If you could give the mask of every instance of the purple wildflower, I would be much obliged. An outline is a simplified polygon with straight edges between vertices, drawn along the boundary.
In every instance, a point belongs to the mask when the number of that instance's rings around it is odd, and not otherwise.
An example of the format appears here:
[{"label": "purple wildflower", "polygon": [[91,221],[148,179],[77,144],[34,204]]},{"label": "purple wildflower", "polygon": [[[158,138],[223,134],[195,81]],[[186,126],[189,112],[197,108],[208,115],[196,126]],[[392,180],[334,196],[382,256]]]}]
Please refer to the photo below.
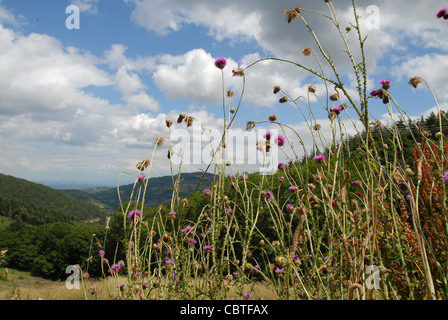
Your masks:
[{"label": "purple wildflower", "polygon": [[104,257],[105,253],[105,251],[101,250],[100,249],[98,253],[100,257]]},{"label": "purple wildflower", "polygon": [[167,259],[166,258],[165,263],[166,266],[171,265],[175,262],[174,261],[173,259]]},{"label": "purple wildflower", "polygon": [[182,228],[182,232],[187,234],[192,233],[194,232],[194,228],[193,227],[189,225],[190,226],[188,226],[183,229]]},{"label": "purple wildflower", "polygon": [[266,200],[267,201],[272,201],[274,199],[274,195],[273,195],[272,191],[268,190],[264,192],[262,196],[262,198]]},{"label": "purple wildflower", "polygon": [[448,185],[448,170],[446,171],[445,171],[443,176],[443,180],[446,185]]},{"label": "purple wildflower", "polygon": [[278,165],[278,169],[280,170],[284,170],[286,167],[287,166],[283,163],[279,163]]},{"label": "purple wildflower", "polygon": [[270,140],[272,135],[270,131],[267,131],[263,136],[266,140]]},{"label": "purple wildflower", "polygon": [[279,100],[280,103],[286,103],[288,100],[289,99],[285,96],[280,99]]},{"label": "purple wildflower", "polygon": [[284,180],[284,178],[282,175],[279,179],[279,181],[281,184]]},{"label": "purple wildflower", "polygon": [[170,213],[169,211],[169,216],[173,218],[175,217],[177,213],[175,211],[171,211]]},{"label": "purple wildflower", "polygon": [[247,299],[251,299],[252,297],[252,296],[249,292],[245,291],[244,293],[243,291],[243,298]]},{"label": "purple wildflower", "polygon": [[209,253],[213,250],[212,249],[211,245],[207,245],[205,246],[204,247],[204,252]]},{"label": "purple wildflower", "polygon": [[277,274],[282,274],[283,273],[283,269],[277,268],[274,272]]},{"label": "purple wildflower", "polygon": [[129,212],[128,217],[129,220],[134,221],[135,221],[136,217],[142,218],[141,217],[141,211],[137,210],[132,210],[134,211]]},{"label": "purple wildflower", "polygon": [[211,190],[209,189],[205,189],[203,193],[205,195],[203,196],[210,197],[211,195]]},{"label": "purple wildflower", "polygon": [[436,13],[436,17],[438,18],[442,18],[442,16],[445,20],[448,19],[448,8],[444,7],[443,7]]},{"label": "purple wildflower", "polygon": [[382,79],[381,81],[380,79],[380,83],[383,87],[383,89],[388,90],[390,87],[390,83],[391,85],[392,80],[388,79]]},{"label": "purple wildflower", "polygon": [[145,178],[145,177],[146,176],[141,174],[137,176],[137,177],[139,183],[143,183]]},{"label": "purple wildflower", "polygon": [[226,59],[221,57],[221,58],[216,59],[215,62],[215,66],[220,69],[224,69],[227,63]]},{"label": "purple wildflower", "polygon": [[295,186],[291,186],[287,189],[289,189],[289,191],[294,192],[296,191],[296,187]]},{"label": "purple wildflower", "polygon": [[289,202],[286,206],[286,210],[288,213],[292,213],[294,209],[294,205],[290,203]]},{"label": "purple wildflower", "polygon": [[280,147],[285,145],[285,138],[283,136],[279,136],[275,139],[275,143],[276,142],[279,147],[280,145]]},{"label": "purple wildflower", "polygon": [[117,263],[115,265],[114,263],[111,267],[111,270],[114,271],[119,271],[121,268],[119,264]]},{"label": "purple wildflower", "polygon": [[324,155],[318,155],[320,156],[316,156],[312,159],[317,163],[323,163],[326,158],[326,156]]}]

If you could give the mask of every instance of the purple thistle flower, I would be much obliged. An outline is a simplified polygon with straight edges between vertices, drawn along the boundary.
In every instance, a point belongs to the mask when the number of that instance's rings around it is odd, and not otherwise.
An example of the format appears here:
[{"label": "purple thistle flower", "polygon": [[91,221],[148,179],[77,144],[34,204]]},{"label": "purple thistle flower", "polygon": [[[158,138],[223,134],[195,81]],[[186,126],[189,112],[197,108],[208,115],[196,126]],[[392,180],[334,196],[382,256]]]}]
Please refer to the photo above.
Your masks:
[{"label": "purple thistle flower", "polygon": [[279,179],[279,181],[281,184],[284,180],[284,178],[282,175]]},{"label": "purple thistle flower", "polygon": [[285,145],[285,138],[283,136],[279,136],[275,139],[275,143],[276,142],[279,147],[280,145],[280,147]]},{"label": "purple thistle flower", "polygon": [[139,183],[143,183],[145,178],[145,177],[146,176],[141,174],[137,176],[137,177]]},{"label": "purple thistle flower", "polygon": [[165,262],[166,267],[168,265],[172,265],[174,262],[174,260],[172,259],[166,259]]},{"label": "purple thistle flower", "polygon": [[227,213],[231,213],[233,211],[229,208],[225,208],[225,210]]},{"label": "purple thistle flower", "polygon": [[294,205],[290,203],[289,202],[286,206],[286,210],[288,213],[292,213],[294,209]]},{"label": "purple thistle flower", "polygon": [[114,263],[111,267],[111,270],[114,271],[119,271],[121,268],[119,264],[117,263],[115,265]]},{"label": "purple thistle flower", "polygon": [[382,79],[381,81],[380,79],[380,83],[383,87],[383,89],[388,90],[390,87],[390,83],[391,85],[392,80],[388,79]]},{"label": "purple thistle flower", "polygon": [[263,136],[266,140],[270,140],[272,135],[270,131],[267,131]]},{"label": "purple thistle flower", "polygon": [[211,195],[211,190],[209,189],[205,189],[203,193],[205,195],[203,196],[210,197]]},{"label": "purple thistle flower", "polygon": [[268,190],[264,192],[262,196],[262,198],[263,198],[267,201],[272,201],[274,199],[274,195],[273,195],[272,191]]},{"label": "purple thistle flower", "polygon": [[185,227],[183,230],[182,228],[182,232],[187,234],[192,233],[194,232],[194,228],[192,226],[189,226]]},{"label": "purple thistle flower", "polygon": [[317,163],[323,163],[326,158],[326,156],[324,155],[318,155],[320,156],[316,156],[312,159]]},{"label": "purple thistle flower", "polygon": [[215,62],[215,66],[220,69],[224,69],[227,63],[226,59],[221,57],[221,58],[216,59]]},{"label": "purple thistle flower", "polygon": [[282,274],[283,273],[283,269],[277,268],[274,272],[277,274]]},{"label": "purple thistle flower", "polygon": [[98,253],[100,257],[104,257],[105,253],[105,251],[101,250],[100,249]]},{"label": "purple thistle flower", "polygon": [[289,189],[289,191],[294,192],[296,191],[296,187],[295,186],[291,186],[287,189]]},{"label": "purple thistle flower", "polygon": [[286,167],[287,166],[283,163],[279,163],[278,165],[278,169],[280,170],[284,170]]},{"label": "purple thistle flower", "polygon": [[444,7],[443,7],[436,13],[436,17],[438,18],[442,18],[443,16],[445,20],[446,19],[448,18],[445,18],[445,16],[446,16],[448,12],[448,8]]},{"label": "purple thistle flower", "polygon": [[212,249],[211,245],[206,245],[205,247],[204,245],[204,250],[206,253],[210,253],[212,250]]},{"label": "purple thistle flower", "polygon": [[170,213],[169,211],[169,216],[174,217],[175,217],[177,213],[173,211],[171,211]]},{"label": "purple thistle flower", "polygon": [[244,293],[243,291],[243,298],[247,299],[251,299],[252,297],[252,296],[249,292],[245,291]]},{"label": "purple thistle flower", "polygon": [[136,217],[142,218],[141,217],[141,211],[137,210],[132,210],[134,211],[129,212],[128,217],[129,220],[134,221],[135,221]]},{"label": "purple thistle flower", "polygon": [[446,185],[448,185],[448,170],[446,171],[445,171],[443,176],[443,180]]}]

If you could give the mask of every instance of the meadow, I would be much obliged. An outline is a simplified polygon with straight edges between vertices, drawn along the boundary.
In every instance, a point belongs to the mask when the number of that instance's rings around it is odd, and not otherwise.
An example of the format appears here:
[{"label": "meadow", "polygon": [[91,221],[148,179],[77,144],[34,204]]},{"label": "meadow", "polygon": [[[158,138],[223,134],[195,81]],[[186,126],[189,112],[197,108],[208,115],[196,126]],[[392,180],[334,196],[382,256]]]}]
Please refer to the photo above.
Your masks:
[{"label": "meadow", "polygon": [[[80,262],[83,289],[66,298],[196,300],[213,299],[350,300],[435,300],[448,298],[448,277],[447,146],[444,133],[447,116],[441,110],[429,84],[417,75],[409,80],[410,87],[426,86],[439,110],[433,119],[433,134],[420,122],[412,119],[393,97],[393,80],[383,78],[372,92],[368,86],[368,72],[364,49],[365,39],[362,34],[354,0],[352,26],[340,26],[332,1],[327,0],[328,12],[317,14],[333,23],[345,45],[344,50],[352,66],[357,88],[346,88],[331,57],[301,12],[313,12],[299,7],[285,11],[286,23],[296,22],[308,29],[315,40],[315,48],[303,48],[302,55],[317,60],[322,70],[315,70],[296,62],[273,58],[264,58],[244,67],[228,70],[224,58],[217,59],[214,66],[222,72],[232,72],[242,82],[239,96],[227,89],[223,80],[223,133],[205,172],[214,173],[214,181],[209,188],[196,190],[188,199],[179,197],[178,190],[182,180],[182,162],[176,166],[169,151],[166,160],[172,171],[173,193],[170,205],[148,210],[144,201],[152,168],[154,155],[163,144],[172,145],[171,139],[158,138],[147,159],[136,159],[136,171],[121,173],[135,176],[134,188],[129,198],[120,199],[120,211],[106,228],[104,238],[93,241],[90,260],[101,260],[102,279],[88,279],[89,263]],[[297,106],[297,113],[307,124],[314,141],[312,146],[305,145],[301,138],[304,133],[295,131],[272,114],[262,123],[247,121],[247,131],[256,130],[265,124],[277,125],[281,134],[273,135],[267,132],[257,144],[258,152],[262,153],[267,169],[272,161],[273,149],[285,154],[289,160],[261,173],[247,174],[243,167],[234,168],[227,157],[226,143],[244,97],[245,75],[257,64],[268,59],[288,64],[308,71],[326,86],[325,98],[310,84],[307,97],[293,97],[274,84],[272,94],[277,94],[280,102]],[[181,113],[178,119],[166,119],[166,128],[169,138],[173,130],[190,130],[193,124],[207,130],[200,120]],[[387,126],[369,115],[369,102],[380,99],[391,115],[398,113],[401,117],[392,120]],[[310,106],[314,97],[328,113],[331,127],[331,138],[324,136]],[[53,287],[34,292],[32,287],[22,288],[18,298],[34,298],[53,299],[52,293],[60,292]],[[356,34],[359,62],[355,60],[348,36],[351,32]],[[346,127],[356,127],[356,134],[349,137]],[[70,293],[61,282],[60,297]],[[293,138],[303,143],[300,148],[291,142]],[[324,73],[323,69],[333,71],[331,76]]]}]

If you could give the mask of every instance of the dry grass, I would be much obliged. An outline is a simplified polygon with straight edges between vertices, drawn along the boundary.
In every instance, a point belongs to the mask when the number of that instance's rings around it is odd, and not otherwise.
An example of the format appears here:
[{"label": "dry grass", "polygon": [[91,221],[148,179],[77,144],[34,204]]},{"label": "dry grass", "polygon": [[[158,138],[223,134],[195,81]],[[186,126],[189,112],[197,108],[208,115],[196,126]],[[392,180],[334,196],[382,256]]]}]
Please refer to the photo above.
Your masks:
[{"label": "dry grass", "polygon": [[[31,276],[29,272],[24,272],[10,269],[5,281],[3,268],[0,272],[0,300],[102,300],[118,299],[118,292],[117,285],[126,283],[126,277],[121,277],[117,279],[110,277],[106,279],[90,279],[85,281],[80,289],[67,289],[65,281],[52,281],[37,277]],[[253,288],[245,287],[243,288],[252,294],[252,299],[258,299],[271,300],[276,299],[274,291],[262,282],[254,284]],[[151,293],[150,299],[156,300],[160,299],[160,290],[155,289]],[[229,285],[229,297],[236,296],[236,288]]]}]

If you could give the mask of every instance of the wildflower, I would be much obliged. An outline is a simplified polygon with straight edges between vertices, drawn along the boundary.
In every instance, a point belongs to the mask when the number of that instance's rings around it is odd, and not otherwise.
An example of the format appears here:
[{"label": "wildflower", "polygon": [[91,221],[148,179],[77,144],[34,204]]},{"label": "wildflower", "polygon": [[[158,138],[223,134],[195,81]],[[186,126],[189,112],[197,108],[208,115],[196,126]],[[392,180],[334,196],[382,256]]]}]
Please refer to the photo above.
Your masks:
[{"label": "wildflower", "polygon": [[233,211],[229,208],[225,208],[225,210],[227,213],[231,213]]},{"label": "wildflower", "polygon": [[143,183],[145,176],[146,175],[141,175],[141,174],[137,176],[138,181],[139,183]]},{"label": "wildflower", "polygon": [[212,249],[211,245],[207,245],[205,246],[204,247],[204,252],[209,253],[213,250]]},{"label": "wildflower", "polygon": [[282,175],[279,179],[279,181],[281,184],[284,180],[284,178]]},{"label": "wildflower", "polygon": [[421,82],[422,84],[422,81],[420,77],[412,77],[409,82],[409,84],[413,86],[414,88],[418,88],[417,87]]},{"label": "wildflower", "polygon": [[268,190],[264,192],[262,196],[262,198],[266,200],[266,201],[270,201],[274,199],[274,195],[273,195],[272,191]]},{"label": "wildflower", "polygon": [[286,206],[286,210],[288,213],[292,213],[294,210],[294,205],[290,203],[289,202]]},{"label": "wildflower", "polygon": [[188,226],[183,229],[182,230],[183,233],[189,234],[194,232],[194,228],[193,227],[189,225],[190,226]]},{"label": "wildflower", "polygon": [[260,247],[261,246],[264,246],[265,244],[265,242],[262,238],[259,242]]},{"label": "wildflower", "polygon": [[203,196],[210,197],[211,195],[211,190],[209,189],[205,189],[203,193],[205,195]]},{"label": "wildflower", "polygon": [[111,267],[111,270],[114,271],[119,271],[121,268],[119,264],[117,263],[115,265],[114,263]]},{"label": "wildflower", "polygon": [[294,263],[300,265],[301,264],[301,260],[298,256],[294,256],[293,261]]},{"label": "wildflower", "polygon": [[308,92],[313,93],[317,92],[316,91],[316,86],[314,85],[309,85],[308,88]]},{"label": "wildflower", "polygon": [[136,217],[141,217],[141,211],[137,210],[132,210],[134,211],[129,212],[128,217],[129,220],[134,221],[135,221]]},{"label": "wildflower", "polygon": [[242,77],[244,74],[244,70],[239,67],[237,68],[232,70],[233,76],[238,76]]},{"label": "wildflower", "polygon": [[326,158],[326,156],[324,155],[318,155],[320,156],[316,156],[312,159],[317,163],[323,163]]},{"label": "wildflower", "polygon": [[446,185],[448,185],[448,170],[444,172],[443,176],[443,180]]},{"label": "wildflower", "polygon": [[341,106],[333,107],[331,108],[330,111],[335,113],[336,115],[340,115],[339,114],[344,108],[344,106],[343,105],[339,105]]},{"label": "wildflower", "polygon": [[310,56],[312,52],[312,49],[310,48],[306,48],[302,50],[301,53],[306,56]]},{"label": "wildflower", "polygon": [[357,180],[353,180],[355,181],[352,181],[352,185],[355,186],[361,185],[360,184],[361,182]]},{"label": "wildflower", "polygon": [[443,7],[436,13],[436,17],[438,18],[442,18],[443,17],[446,21],[448,18],[448,8],[444,7]]},{"label": "wildflower", "polygon": [[277,116],[275,115],[271,115],[268,117],[269,121],[274,122],[278,120]]},{"label": "wildflower", "polygon": [[279,98],[279,102],[282,103],[286,103],[288,100],[289,99],[285,96],[283,96],[280,100]]},{"label": "wildflower", "polygon": [[186,241],[189,243],[196,244],[197,241],[195,240],[196,239],[190,238]]},{"label": "wildflower", "polygon": [[100,257],[104,257],[105,253],[105,251],[101,250],[100,249],[98,253]]},{"label": "wildflower", "polygon": [[249,178],[248,177],[248,176],[245,172],[242,177],[245,179]]},{"label": "wildflower", "polygon": [[219,58],[215,60],[215,66],[220,69],[224,69],[227,63],[226,59],[224,58]]},{"label": "wildflower", "polygon": [[166,259],[165,262],[165,266],[172,265],[174,262],[174,260],[169,258],[170,259]]},{"label": "wildflower", "polygon": [[380,83],[383,87],[383,89],[388,90],[390,87],[390,83],[391,85],[392,80],[388,79],[382,79],[381,81],[380,79]]},{"label": "wildflower", "polygon": [[246,299],[251,299],[252,297],[252,296],[249,292],[245,291],[244,293],[243,291],[243,298]]},{"label": "wildflower", "polygon": [[278,170],[284,170],[286,167],[287,166],[283,163],[279,163],[278,166]]},{"label": "wildflower", "polygon": [[173,211],[169,212],[169,214],[170,218],[174,220],[175,218],[176,220],[176,214],[178,214],[174,211]]},{"label": "wildflower", "polygon": [[339,100],[339,96],[336,92],[335,94],[330,95],[329,99],[332,101],[337,101]]},{"label": "wildflower", "polygon": [[296,187],[295,186],[291,186],[287,189],[289,189],[289,191],[294,192],[296,191]]},{"label": "wildflower", "polygon": [[278,136],[275,140],[275,141],[279,147],[284,146],[285,142],[285,138],[282,136]]},{"label": "wildflower", "polygon": [[270,140],[270,139],[272,135],[270,131],[267,131],[263,136],[266,140]]},{"label": "wildflower", "polygon": [[277,268],[277,270],[276,268],[274,272],[277,274],[282,274],[283,273],[283,269]]}]

